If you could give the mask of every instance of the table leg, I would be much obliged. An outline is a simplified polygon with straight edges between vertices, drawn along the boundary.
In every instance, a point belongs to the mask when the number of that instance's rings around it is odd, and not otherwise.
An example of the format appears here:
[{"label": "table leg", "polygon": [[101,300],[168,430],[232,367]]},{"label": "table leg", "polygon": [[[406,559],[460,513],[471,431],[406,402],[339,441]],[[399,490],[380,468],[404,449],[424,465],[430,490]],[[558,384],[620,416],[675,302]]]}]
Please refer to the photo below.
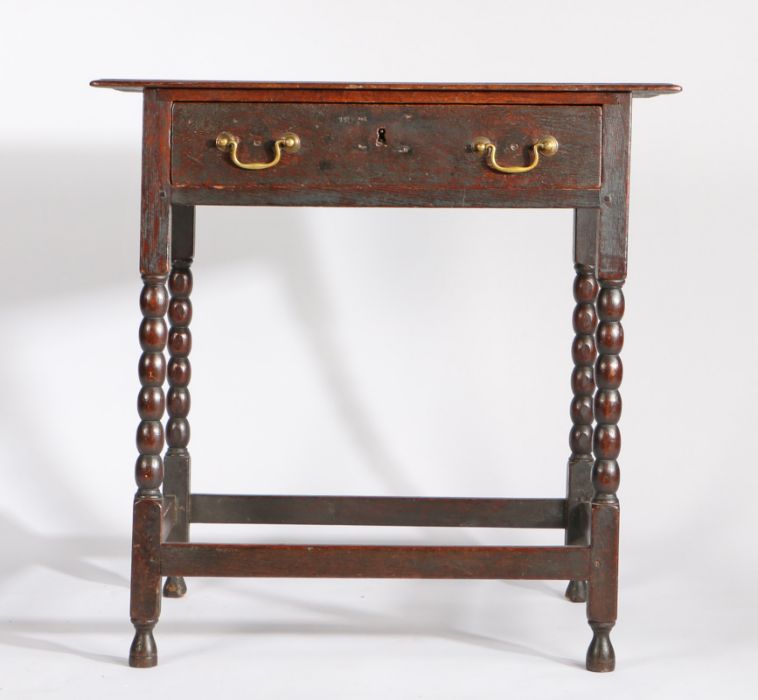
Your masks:
[{"label": "table leg", "polygon": [[620,450],[621,438],[618,426],[622,405],[619,389],[623,374],[623,366],[619,355],[623,346],[623,328],[621,322],[624,311],[623,280],[605,280],[601,278],[597,309],[600,321],[596,336],[599,355],[596,366],[596,381],[598,389],[595,398],[596,427],[593,444],[595,459],[592,474],[594,490],[591,518],[591,564],[588,595],[588,620],[594,634],[587,653],[587,669],[593,671],[612,671],[615,666],[615,654],[609,635],[615,623],[617,614],[619,511],[619,503],[616,494],[619,485],[620,473],[617,460]]},{"label": "table leg", "polygon": [[[598,287],[593,266],[577,263],[573,292],[576,304],[573,315],[573,326],[575,337],[572,346],[572,358],[574,366],[571,378],[573,397],[570,409],[572,427],[569,437],[571,451],[567,472],[567,521],[565,539],[567,545],[589,545],[589,503],[593,495],[591,482],[593,425],[594,418],[593,401],[595,391],[594,364],[597,355],[594,335],[597,323],[595,303]],[[573,602],[584,602],[587,598],[587,582],[582,580],[571,580],[566,591],[566,597]]]},{"label": "table leg", "polygon": [[[171,248],[172,268],[169,278],[171,298],[168,308],[168,315],[171,326],[168,337],[169,348],[167,410],[169,417],[166,427],[166,439],[168,446],[165,458],[165,469],[164,496],[173,498],[176,506],[177,519],[167,539],[170,542],[189,542],[190,474],[191,462],[188,446],[190,438],[190,425],[188,419],[190,407],[190,393],[188,387],[191,375],[190,355],[192,340],[189,326],[192,318],[191,296],[193,281],[191,269],[194,253],[194,207],[172,205],[172,243]],[[186,593],[186,584],[182,576],[167,576],[163,592],[166,597],[179,598]]]},{"label": "table leg", "polygon": [[134,504],[130,613],[136,632],[130,651],[129,662],[131,666],[142,667],[154,666],[157,662],[157,654],[152,632],[160,613],[160,534],[162,510],[162,497],[160,489],[163,478],[163,464],[161,456],[164,444],[164,433],[162,424],[165,402],[163,389],[166,373],[165,351],[167,328],[164,318],[168,304],[165,275],[144,275],[140,304],[143,317],[138,333],[143,352],[137,369],[142,387],[138,396],[138,410],[140,418],[136,439],[139,455],[136,462],[135,475],[138,488]]}]

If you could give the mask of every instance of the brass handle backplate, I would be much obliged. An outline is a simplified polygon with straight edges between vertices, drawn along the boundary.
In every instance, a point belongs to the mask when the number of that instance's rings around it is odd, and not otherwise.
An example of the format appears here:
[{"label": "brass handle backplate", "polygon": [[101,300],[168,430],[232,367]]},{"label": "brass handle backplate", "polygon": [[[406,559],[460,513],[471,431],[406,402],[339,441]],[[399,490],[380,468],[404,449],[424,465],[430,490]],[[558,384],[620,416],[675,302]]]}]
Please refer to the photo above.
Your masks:
[{"label": "brass handle backplate", "polygon": [[274,141],[274,159],[268,162],[255,162],[247,163],[241,162],[238,158],[237,152],[240,141],[238,137],[226,131],[222,131],[216,138],[215,143],[217,148],[223,152],[229,152],[231,161],[239,168],[247,170],[261,170],[273,167],[279,163],[283,152],[290,153],[296,153],[300,148],[301,143],[299,136],[293,133],[286,133]]},{"label": "brass handle backplate", "polygon": [[541,138],[533,144],[533,158],[531,163],[526,166],[501,166],[496,161],[496,152],[497,148],[491,140],[486,137],[478,137],[474,139],[473,146],[475,151],[479,153],[486,153],[486,161],[488,166],[495,171],[503,173],[513,174],[529,172],[538,166],[540,159],[540,152],[546,156],[552,156],[557,152],[559,145],[555,137],[549,135]]}]

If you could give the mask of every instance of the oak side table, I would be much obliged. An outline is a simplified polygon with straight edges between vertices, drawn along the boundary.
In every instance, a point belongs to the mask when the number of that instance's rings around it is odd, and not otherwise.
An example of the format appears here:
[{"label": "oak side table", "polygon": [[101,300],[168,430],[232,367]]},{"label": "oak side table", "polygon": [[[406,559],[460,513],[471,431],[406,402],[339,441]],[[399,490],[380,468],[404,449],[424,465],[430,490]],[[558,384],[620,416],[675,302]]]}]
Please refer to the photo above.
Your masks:
[{"label": "oak side table", "polygon": [[[591,671],[613,671],[616,659],[609,635],[617,617],[618,501],[622,362],[624,296],[626,268],[631,99],[680,91],[675,84],[351,84],[98,80],[91,85],[144,93],[140,267],[142,276],[137,447],[131,579],[131,619],[136,629],[128,661],[134,667],[151,667],[158,662],[153,630],[160,613],[162,576],[166,597],[183,596],[186,576],[467,578],[472,579],[566,579],[568,599],[585,603],[593,635],[585,662]],[[551,207],[574,208],[575,297],[570,446],[566,499],[342,497],[338,496],[214,495],[191,493],[189,439],[192,262],[194,251],[194,206],[227,205],[434,207]],[[565,546],[369,546],[192,544],[188,530],[192,522],[363,525],[557,528],[565,530]]]}]

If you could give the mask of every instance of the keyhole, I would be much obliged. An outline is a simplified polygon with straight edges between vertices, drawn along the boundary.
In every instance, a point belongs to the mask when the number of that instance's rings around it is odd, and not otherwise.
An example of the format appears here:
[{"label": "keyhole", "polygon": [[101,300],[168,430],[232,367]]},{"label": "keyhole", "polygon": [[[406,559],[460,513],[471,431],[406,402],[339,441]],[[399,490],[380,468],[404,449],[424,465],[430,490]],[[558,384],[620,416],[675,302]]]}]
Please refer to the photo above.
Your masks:
[{"label": "keyhole", "polygon": [[387,146],[386,136],[386,132],[385,128],[378,128],[377,132],[377,136],[376,145],[379,146]]}]

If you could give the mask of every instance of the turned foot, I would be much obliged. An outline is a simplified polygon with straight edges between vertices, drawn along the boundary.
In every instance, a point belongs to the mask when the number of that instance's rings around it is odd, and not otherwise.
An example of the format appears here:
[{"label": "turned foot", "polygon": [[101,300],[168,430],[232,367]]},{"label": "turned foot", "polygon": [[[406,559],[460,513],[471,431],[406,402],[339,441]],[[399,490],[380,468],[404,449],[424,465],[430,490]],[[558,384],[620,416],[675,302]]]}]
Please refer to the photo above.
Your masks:
[{"label": "turned foot", "polygon": [[571,580],[568,585],[564,596],[570,601],[576,603],[582,603],[587,601],[587,582],[583,580]]},{"label": "turned foot", "polygon": [[129,666],[137,668],[145,668],[157,666],[157,649],[152,631],[155,623],[146,625],[135,624],[136,631],[135,636],[130,649],[129,660]]},{"label": "turned foot", "polygon": [[181,576],[168,576],[166,579],[163,590],[164,597],[171,598],[181,598],[187,593],[187,587],[184,578]]},{"label": "turned foot", "polygon": [[610,640],[610,632],[614,625],[613,623],[599,623],[589,622],[590,625],[593,630],[593,638],[588,649],[586,663],[587,670],[595,672],[612,672],[615,668],[615,652],[612,644]]}]

